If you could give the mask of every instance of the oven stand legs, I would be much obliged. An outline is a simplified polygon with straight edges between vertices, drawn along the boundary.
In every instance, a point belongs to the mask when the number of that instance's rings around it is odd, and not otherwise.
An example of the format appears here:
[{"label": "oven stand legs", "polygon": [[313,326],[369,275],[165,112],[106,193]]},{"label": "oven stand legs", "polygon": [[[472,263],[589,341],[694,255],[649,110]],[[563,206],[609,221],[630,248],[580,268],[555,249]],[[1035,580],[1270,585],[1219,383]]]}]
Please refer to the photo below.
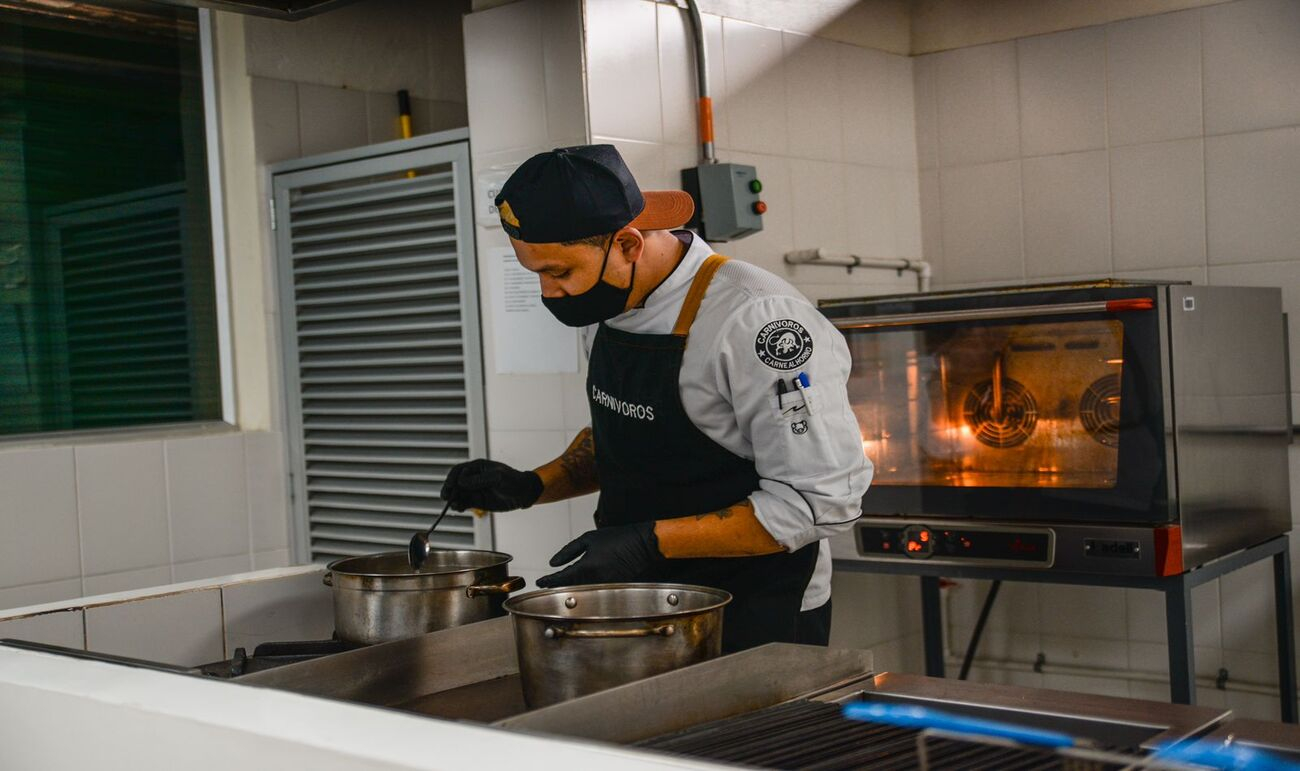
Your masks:
[{"label": "oven stand legs", "polygon": [[939,577],[929,576],[921,576],[921,601],[926,676],[944,677],[943,626]]},{"label": "oven stand legs", "polygon": [[1300,723],[1300,709],[1297,704],[1297,666],[1289,552],[1289,535],[1283,534],[1264,542],[1206,563],[1191,571],[1175,576],[1157,578],[1122,576],[1087,575],[914,564],[837,561],[837,568],[873,573],[916,575],[920,578],[925,672],[929,676],[944,677],[943,624],[939,576],[926,574],[941,572],[949,576],[977,580],[997,580],[1117,587],[1159,591],[1165,594],[1171,702],[1193,704],[1195,697],[1195,669],[1191,595],[1193,588],[1268,557],[1273,561],[1279,685],[1282,721],[1289,723]]},{"label": "oven stand legs", "polygon": [[1191,602],[1192,585],[1187,579],[1187,573],[1170,578],[1163,591],[1165,596],[1168,649],[1170,672],[1170,695],[1172,703],[1195,704],[1195,676],[1194,647]]},{"label": "oven stand legs", "polygon": [[[1191,591],[1194,585],[1188,578],[1194,574],[1185,573],[1168,579],[1161,588],[1165,595],[1171,696],[1172,703],[1195,704],[1195,669],[1191,603]],[[1280,705],[1280,715],[1283,722],[1294,724],[1298,722],[1294,624],[1288,542],[1286,535],[1264,545],[1271,553],[1273,566]],[[1237,562],[1230,569],[1240,568],[1252,560],[1229,557],[1221,562]],[[1226,568],[1201,577],[1197,583],[1202,583],[1224,574]],[[1246,551],[1252,553],[1260,546]]]},{"label": "oven stand legs", "polygon": [[1275,601],[1277,632],[1277,650],[1279,662],[1279,687],[1282,699],[1281,716],[1283,723],[1297,723],[1297,685],[1293,607],[1292,603],[1289,550],[1285,548],[1273,555]]}]

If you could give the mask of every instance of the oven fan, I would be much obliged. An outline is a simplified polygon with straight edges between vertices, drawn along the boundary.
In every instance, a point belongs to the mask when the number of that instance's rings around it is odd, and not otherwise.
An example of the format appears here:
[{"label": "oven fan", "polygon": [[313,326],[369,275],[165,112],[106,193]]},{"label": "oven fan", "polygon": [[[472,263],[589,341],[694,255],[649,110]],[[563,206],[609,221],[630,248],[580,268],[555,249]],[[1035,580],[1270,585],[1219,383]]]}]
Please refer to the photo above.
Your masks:
[{"label": "oven fan", "polygon": [[1089,385],[1080,398],[1078,410],[1081,423],[1087,432],[1098,442],[1109,447],[1117,447],[1119,438],[1119,406],[1121,389],[1119,375],[1111,374],[1099,378]]},{"label": "oven fan", "polygon": [[976,384],[966,397],[963,410],[965,420],[981,443],[996,448],[1010,448],[1024,443],[1034,431],[1038,418],[1036,401],[1030,392],[1020,382],[1004,377],[1001,381],[1002,397],[1001,415],[995,414],[993,380],[986,380]]}]

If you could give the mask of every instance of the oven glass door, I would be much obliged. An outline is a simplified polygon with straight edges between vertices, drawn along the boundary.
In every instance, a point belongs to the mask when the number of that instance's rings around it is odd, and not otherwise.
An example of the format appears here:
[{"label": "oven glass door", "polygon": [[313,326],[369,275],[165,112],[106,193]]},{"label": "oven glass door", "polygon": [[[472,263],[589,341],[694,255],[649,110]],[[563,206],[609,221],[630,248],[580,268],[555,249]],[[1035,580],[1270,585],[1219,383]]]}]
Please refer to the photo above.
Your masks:
[{"label": "oven glass door", "polygon": [[1017,315],[1014,308],[999,312],[915,313],[843,328],[853,361],[849,390],[865,453],[875,465],[875,479],[863,502],[866,512],[1047,520],[1168,521],[1158,315],[1153,302],[1132,310],[1113,310],[1105,302],[1061,307],[1075,312],[1054,313],[1049,305],[1037,305],[1033,314]]}]

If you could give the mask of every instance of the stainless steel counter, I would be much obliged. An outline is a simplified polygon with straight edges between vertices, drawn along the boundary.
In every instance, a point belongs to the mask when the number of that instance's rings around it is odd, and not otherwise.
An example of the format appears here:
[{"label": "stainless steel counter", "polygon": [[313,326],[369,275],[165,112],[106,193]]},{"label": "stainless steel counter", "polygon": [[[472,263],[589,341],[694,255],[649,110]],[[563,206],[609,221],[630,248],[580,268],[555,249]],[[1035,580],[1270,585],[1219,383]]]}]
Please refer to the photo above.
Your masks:
[{"label": "stainless steel counter", "polygon": [[[838,705],[859,701],[912,704],[940,711],[1067,733],[1093,746],[1133,753],[1214,731],[1231,717],[1225,710],[1038,689],[982,684],[903,674],[874,673],[870,651],[772,644],[529,712],[523,702],[510,620],[502,618],[254,673],[237,679],[243,684],[373,705],[437,718],[489,725],[508,731],[621,745],[676,746],[674,736],[705,730],[725,733],[731,723],[752,725],[756,715],[778,715],[788,705],[792,714],[818,713],[820,729],[851,734],[838,740],[852,745],[857,727],[839,716]],[[801,740],[796,732],[780,749],[798,754]],[[697,757],[708,758],[709,744],[696,742]]]}]

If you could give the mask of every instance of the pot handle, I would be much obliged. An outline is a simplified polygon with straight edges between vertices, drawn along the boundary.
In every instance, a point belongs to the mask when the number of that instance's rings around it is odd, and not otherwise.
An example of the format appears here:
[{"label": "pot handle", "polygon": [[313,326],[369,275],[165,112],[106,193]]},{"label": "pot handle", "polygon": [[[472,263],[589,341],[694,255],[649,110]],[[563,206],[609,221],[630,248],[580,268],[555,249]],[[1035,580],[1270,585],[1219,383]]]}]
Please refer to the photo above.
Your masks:
[{"label": "pot handle", "polygon": [[325,586],[333,587],[332,576],[332,572],[327,571],[323,574],[322,581]]},{"label": "pot handle", "polygon": [[669,624],[655,627],[649,627],[637,629],[583,630],[555,627],[547,627],[544,632],[544,636],[549,639],[570,638],[602,639],[613,638],[629,638],[659,636],[672,636],[676,630],[674,625]]},{"label": "pot handle", "polygon": [[525,581],[522,577],[514,576],[510,576],[505,581],[494,584],[475,584],[466,588],[466,596],[471,597],[475,597],[480,595],[507,594],[516,591],[525,585]]}]

